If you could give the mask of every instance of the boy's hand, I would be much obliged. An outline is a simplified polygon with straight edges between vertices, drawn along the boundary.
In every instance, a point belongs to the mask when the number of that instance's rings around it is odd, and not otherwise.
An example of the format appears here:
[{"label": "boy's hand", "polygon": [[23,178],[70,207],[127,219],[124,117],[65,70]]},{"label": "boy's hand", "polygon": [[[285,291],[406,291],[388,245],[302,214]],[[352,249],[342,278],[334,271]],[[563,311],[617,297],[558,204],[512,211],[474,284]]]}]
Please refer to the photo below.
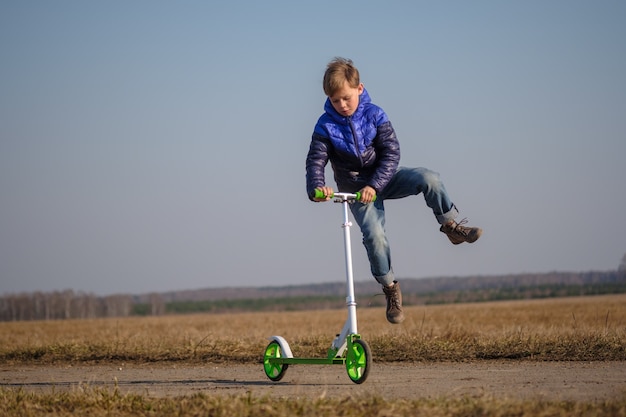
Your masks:
[{"label": "boy's hand", "polygon": [[329,187],[323,186],[325,187],[317,187],[317,190],[323,191],[322,192],[325,197],[321,198],[314,198],[315,203],[316,202],[322,202],[330,200],[332,195],[334,194],[334,190],[330,187]]},{"label": "boy's hand", "polygon": [[359,201],[364,204],[367,204],[372,202],[376,196],[376,192],[375,189],[369,186],[366,186],[360,190],[360,199]]}]

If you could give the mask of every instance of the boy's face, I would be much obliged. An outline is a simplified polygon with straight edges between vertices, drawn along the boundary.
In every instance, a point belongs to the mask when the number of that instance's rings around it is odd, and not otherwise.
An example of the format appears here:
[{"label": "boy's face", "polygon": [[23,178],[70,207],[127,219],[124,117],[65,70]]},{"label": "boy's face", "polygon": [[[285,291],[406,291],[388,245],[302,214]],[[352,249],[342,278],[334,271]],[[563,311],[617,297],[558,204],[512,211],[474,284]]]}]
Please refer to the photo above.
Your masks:
[{"label": "boy's face", "polygon": [[355,88],[350,86],[347,81],[346,81],[341,89],[337,90],[329,99],[334,109],[343,116],[347,117],[353,115],[359,104],[359,97],[362,93],[364,88],[362,83]]}]

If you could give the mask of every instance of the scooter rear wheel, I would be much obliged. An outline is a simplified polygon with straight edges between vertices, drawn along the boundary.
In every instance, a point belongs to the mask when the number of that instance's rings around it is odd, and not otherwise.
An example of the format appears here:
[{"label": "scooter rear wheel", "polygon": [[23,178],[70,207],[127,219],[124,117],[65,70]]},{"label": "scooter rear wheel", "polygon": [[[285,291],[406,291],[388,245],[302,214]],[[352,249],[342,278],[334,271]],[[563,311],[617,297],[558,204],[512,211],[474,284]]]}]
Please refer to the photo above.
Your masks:
[{"label": "scooter rear wheel", "polygon": [[348,375],[353,382],[357,384],[361,384],[367,379],[371,365],[372,360],[371,357],[371,351],[367,342],[361,339],[355,339],[352,343],[346,354],[346,368]]},{"label": "scooter rear wheel", "polygon": [[273,341],[268,344],[265,350],[264,357],[264,369],[265,373],[270,380],[275,381],[280,381],[283,377],[285,373],[288,368],[288,364],[271,363],[269,360],[271,358],[281,358],[282,356],[281,348],[278,342]]}]

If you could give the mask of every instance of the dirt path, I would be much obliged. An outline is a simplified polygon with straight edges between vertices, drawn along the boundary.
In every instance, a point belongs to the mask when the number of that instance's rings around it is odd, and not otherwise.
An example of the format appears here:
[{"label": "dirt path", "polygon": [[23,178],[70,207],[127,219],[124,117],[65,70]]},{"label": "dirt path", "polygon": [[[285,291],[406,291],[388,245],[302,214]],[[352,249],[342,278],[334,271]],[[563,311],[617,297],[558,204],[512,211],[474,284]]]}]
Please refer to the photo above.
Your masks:
[{"label": "dirt path", "polygon": [[599,400],[623,396],[626,391],[626,362],[487,362],[461,363],[395,364],[373,363],[368,380],[360,386],[350,381],[343,366],[292,365],[281,382],[273,383],[266,378],[261,365],[234,365],[208,364],[201,366],[162,364],[139,365],[19,366],[0,365],[0,389],[22,388],[28,391],[72,390],[82,385],[113,388],[116,384],[122,393],[134,393],[156,397],[188,395],[199,392],[228,395],[248,393],[284,397],[305,396],[309,397],[354,396],[377,394],[386,398],[455,397],[466,395],[488,395],[511,398],[541,398],[551,400]]}]

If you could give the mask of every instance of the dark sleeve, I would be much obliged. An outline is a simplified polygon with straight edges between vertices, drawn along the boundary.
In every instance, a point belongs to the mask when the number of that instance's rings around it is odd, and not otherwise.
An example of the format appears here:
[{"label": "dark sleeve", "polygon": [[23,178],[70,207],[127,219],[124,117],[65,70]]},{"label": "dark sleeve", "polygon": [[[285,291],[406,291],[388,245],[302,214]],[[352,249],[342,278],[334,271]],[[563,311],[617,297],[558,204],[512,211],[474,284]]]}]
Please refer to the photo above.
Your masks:
[{"label": "dark sleeve", "polygon": [[383,190],[389,182],[395,173],[399,164],[400,158],[400,147],[394,130],[389,120],[377,127],[377,135],[374,144],[377,155],[377,164],[376,169],[368,184],[375,189],[377,193]]},{"label": "dark sleeve", "polygon": [[312,195],[317,187],[321,187],[325,185],[325,168],[329,159],[329,148],[330,144],[328,139],[314,132],[310,145],[310,146],[306,160],[306,180],[307,196],[313,201]]}]

